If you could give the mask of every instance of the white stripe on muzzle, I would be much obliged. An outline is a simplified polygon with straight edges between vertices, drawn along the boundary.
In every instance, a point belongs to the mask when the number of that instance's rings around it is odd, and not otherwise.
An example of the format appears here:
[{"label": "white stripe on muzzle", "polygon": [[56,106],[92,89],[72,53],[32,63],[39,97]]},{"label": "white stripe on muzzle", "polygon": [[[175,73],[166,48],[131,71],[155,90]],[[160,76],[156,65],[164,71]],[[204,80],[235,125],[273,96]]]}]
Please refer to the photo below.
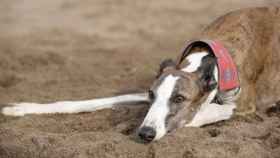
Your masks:
[{"label": "white stripe on muzzle", "polygon": [[171,75],[168,75],[163,81],[156,91],[154,92],[155,94],[155,100],[145,118],[140,128],[146,126],[151,127],[156,131],[156,135],[155,140],[159,139],[166,134],[166,130],[165,121],[167,116],[169,112],[169,101],[177,81],[179,77]]}]

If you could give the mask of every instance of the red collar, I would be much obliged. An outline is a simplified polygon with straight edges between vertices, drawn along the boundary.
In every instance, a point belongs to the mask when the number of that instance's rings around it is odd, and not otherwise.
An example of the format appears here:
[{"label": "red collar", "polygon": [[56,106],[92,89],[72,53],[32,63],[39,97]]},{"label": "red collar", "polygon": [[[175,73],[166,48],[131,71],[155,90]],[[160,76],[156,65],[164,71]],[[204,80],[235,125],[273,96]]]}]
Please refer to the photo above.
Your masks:
[{"label": "red collar", "polygon": [[195,40],[197,41],[193,41],[189,42],[183,53],[179,58],[178,63],[177,61],[178,66],[185,58],[190,52],[193,47],[199,45],[206,45],[210,48],[217,59],[217,61],[219,72],[219,81],[218,83],[220,92],[221,91],[225,91],[240,87],[237,68],[233,61],[232,57],[230,56],[229,52],[220,42],[211,40]]}]

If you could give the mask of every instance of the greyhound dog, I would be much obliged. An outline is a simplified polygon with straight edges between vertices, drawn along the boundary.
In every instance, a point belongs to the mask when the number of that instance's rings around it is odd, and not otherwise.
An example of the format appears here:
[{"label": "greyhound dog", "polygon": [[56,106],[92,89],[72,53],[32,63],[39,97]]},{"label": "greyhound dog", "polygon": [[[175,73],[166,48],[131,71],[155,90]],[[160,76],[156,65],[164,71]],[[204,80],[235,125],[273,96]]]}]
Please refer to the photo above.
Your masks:
[{"label": "greyhound dog", "polygon": [[[8,107],[2,109],[3,115],[19,116],[23,116],[27,114],[70,113],[89,112],[112,107],[127,103],[136,102],[146,102],[151,105],[142,123],[137,131],[137,135],[143,140],[147,142],[160,139],[167,133],[172,131],[177,128],[186,127],[198,127],[224,120],[230,119],[233,115],[243,115],[254,113],[257,108],[261,110],[263,106],[279,100],[280,88],[278,84],[280,80],[278,73],[280,69],[279,63],[280,59],[280,9],[275,7],[253,8],[232,12],[218,19],[211,24],[198,36],[200,38],[189,43],[183,53],[179,55],[176,61],[170,60],[165,60],[160,66],[159,72],[154,82],[148,91],[144,93],[122,95],[113,97],[80,101],[65,101],[46,104],[30,103],[15,103]],[[214,54],[217,50],[221,54]]]}]

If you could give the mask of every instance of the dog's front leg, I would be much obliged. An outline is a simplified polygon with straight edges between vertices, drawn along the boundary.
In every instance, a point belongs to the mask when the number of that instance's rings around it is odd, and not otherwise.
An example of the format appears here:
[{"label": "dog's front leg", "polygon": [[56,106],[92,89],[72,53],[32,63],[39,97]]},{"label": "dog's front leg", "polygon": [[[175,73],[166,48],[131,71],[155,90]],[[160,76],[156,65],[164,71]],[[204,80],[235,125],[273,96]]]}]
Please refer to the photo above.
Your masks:
[{"label": "dog's front leg", "polygon": [[214,103],[209,103],[211,104],[203,104],[199,110],[195,115],[191,122],[185,125],[187,127],[201,127],[201,126],[213,123],[224,120],[230,119],[233,114],[233,112],[236,107],[236,106],[234,103],[230,104],[224,104],[222,105]]},{"label": "dog's front leg", "polygon": [[233,112],[236,107],[235,103],[233,102],[228,102],[224,104],[220,105],[221,104],[212,103],[212,101],[215,97],[218,91],[215,88],[209,95],[205,102],[204,102],[196,113],[194,117],[191,121],[191,122],[185,125],[187,127],[200,127],[204,125],[214,123],[220,121],[230,119],[233,114]]},{"label": "dog's front leg", "polygon": [[123,95],[112,97],[96,99],[79,101],[64,101],[46,104],[30,103],[19,103],[9,104],[13,106],[9,107],[6,107],[2,109],[2,113],[5,115],[18,116],[23,116],[26,114],[40,114],[61,113],[70,113],[89,112],[109,108],[111,108],[117,104],[137,103],[140,102],[149,102],[149,98],[147,93],[140,93],[136,94],[131,94]]}]

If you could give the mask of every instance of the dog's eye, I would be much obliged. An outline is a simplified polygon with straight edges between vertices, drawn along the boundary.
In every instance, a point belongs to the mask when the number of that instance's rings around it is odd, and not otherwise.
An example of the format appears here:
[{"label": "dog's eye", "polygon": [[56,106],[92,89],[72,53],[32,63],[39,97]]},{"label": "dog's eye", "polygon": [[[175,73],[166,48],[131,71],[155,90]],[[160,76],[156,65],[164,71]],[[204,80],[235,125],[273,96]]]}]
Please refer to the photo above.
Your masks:
[{"label": "dog's eye", "polygon": [[180,103],[184,102],[186,98],[184,96],[180,95],[176,95],[173,99],[173,102],[176,103]]},{"label": "dog's eye", "polygon": [[148,91],[149,98],[150,100],[154,100],[155,98],[154,92],[151,90]]}]

